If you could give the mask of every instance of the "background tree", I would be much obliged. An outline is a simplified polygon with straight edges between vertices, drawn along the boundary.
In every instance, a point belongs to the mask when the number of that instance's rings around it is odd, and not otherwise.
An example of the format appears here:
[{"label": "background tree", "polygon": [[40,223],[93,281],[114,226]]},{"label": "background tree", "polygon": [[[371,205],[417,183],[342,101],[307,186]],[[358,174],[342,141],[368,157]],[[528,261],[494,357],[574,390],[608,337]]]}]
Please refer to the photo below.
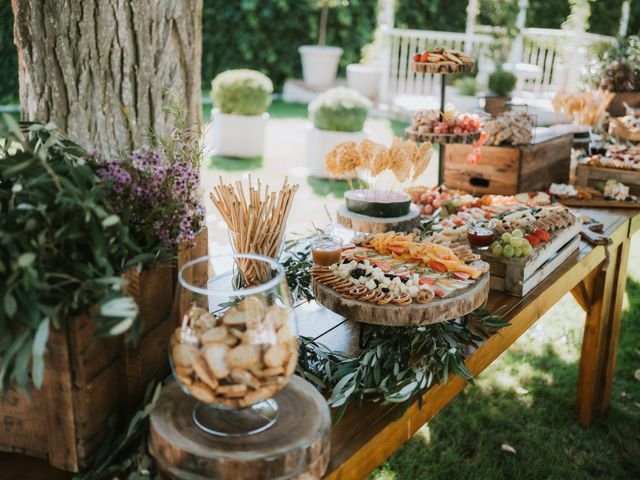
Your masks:
[{"label": "background tree", "polygon": [[19,91],[22,120],[53,121],[86,148],[97,148],[107,156],[122,150],[130,150],[144,143],[151,129],[161,133],[168,133],[172,126],[170,115],[163,110],[167,95],[173,95],[184,104],[186,122],[191,126],[200,120],[202,16],[202,0],[178,0],[172,1],[138,0],[12,0],[14,19],[14,39],[18,52]]}]

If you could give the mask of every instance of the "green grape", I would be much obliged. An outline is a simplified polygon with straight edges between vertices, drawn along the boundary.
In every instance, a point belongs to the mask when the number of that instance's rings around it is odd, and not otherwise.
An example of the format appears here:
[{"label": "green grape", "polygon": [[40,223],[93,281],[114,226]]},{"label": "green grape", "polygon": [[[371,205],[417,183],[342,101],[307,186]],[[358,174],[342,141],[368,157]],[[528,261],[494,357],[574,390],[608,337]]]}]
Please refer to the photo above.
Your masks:
[{"label": "green grape", "polygon": [[523,231],[519,229],[515,229],[511,234],[513,238],[514,237],[523,238],[524,236],[524,235]]},{"label": "green grape", "polygon": [[527,245],[531,246],[529,240],[525,238],[523,238],[523,243],[522,247],[525,247],[523,246]]},{"label": "green grape", "polygon": [[510,233],[506,232],[502,234],[501,239],[505,244],[509,244],[512,237]]},{"label": "green grape", "polygon": [[497,246],[501,246],[501,243],[500,242],[496,240],[497,241],[492,242],[491,246],[490,247],[492,251],[493,249],[493,248]]},{"label": "green grape", "polygon": [[492,254],[496,256],[501,256],[503,252],[503,248],[502,245],[498,244],[495,244],[491,249]]},{"label": "green grape", "polygon": [[523,246],[523,242],[524,242],[523,238],[517,237],[512,237],[510,243],[514,248],[520,248]]},{"label": "green grape", "polygon": [[522,250],[523,256],[529,256],[532,252],[533,249],[531,245],[527,243],[528,244],[523,245]]},{"label": "green grape", "polygon": [[508,259],[513,257],[515,252],[515,250],[513,246],[509,245],[505,245],[503,248],[503,250],[502,254],[504,257]]},{"label": "green grape", "polygon": [[514,257],[519,257],[523,256],[523,253],[522,248],[515,248],[514,251]]}]

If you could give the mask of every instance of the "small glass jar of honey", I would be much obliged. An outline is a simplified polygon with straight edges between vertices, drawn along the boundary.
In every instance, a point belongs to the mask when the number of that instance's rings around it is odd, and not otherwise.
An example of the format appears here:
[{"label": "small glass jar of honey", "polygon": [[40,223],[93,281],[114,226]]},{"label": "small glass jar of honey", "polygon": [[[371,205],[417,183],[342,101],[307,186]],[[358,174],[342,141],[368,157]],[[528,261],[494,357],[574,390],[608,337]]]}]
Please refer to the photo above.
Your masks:
[{"label": "small glass jar of honey", "polygon": [[329,235],[321,235],[311,240],[311,250],[314,263],[321,266],[328,266],[340,262],[342,249],[343,241],[340,237]]},{"label": "small glass jar of honey", "polygon": [[491,221],[477,221],[475,222],[470,222],[467,226],[467,235],[469,243],[477,249],[487,249],[494,239],[495,235],[495,222]]}]

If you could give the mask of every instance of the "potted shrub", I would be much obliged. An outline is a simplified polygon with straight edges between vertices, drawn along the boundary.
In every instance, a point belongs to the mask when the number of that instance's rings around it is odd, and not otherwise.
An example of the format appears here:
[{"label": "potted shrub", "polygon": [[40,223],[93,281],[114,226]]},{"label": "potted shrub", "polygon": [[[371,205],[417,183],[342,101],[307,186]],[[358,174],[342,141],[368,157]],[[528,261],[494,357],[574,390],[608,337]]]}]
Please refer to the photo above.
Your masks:
[{"label": "potted shrub", "polygon": [[215,107],[212,114],[213,128],[213,154],[233,157],[244,158],[262,156],[264,151],[265,127],[269,116],[266,111],[270,104],[273,91],[273,84],[268,77],[257,71],[247,69],[227,70],[216,76],[212,82],[211,96]]},{"label": "potted shrub", "polygon": [[477,83],[475,78],[471,76],[462,76],[454,80],[454,85],[460,95],[467,96],[475,96],[477,92]]},{"label": "potted shrub", "polygon": [[313,88],[318,89],[325,89],[331,86],[335,80],[340,59],[343,51],[341,48],[333,46],[326,46],[326,34],[329,9],[341,5],[345,5],[347,2],[343,0],[313,0],[313,3],[320,7],[321,11],[320,18],[318,44],[300,46],[298,50],[301,56],[303,77],[304,83]]},{"label": "potted shrub", "polygon": [[489,76],[488,83],[490,94],[485,96],[485,111],[491,115],[496,116],[502,113],[506,110],[506,105],[511,99],[510,95],[516,85],[517,79],[514,74],[499,67]]},{"label": "potted shrub", "polygon": [[325,155],[336,145],[348,141],[359,142],[367,138],[363,128],[371,105],[371,101],[356,91],[345,87],[338,87],[329,90],[319,96],[309,104],[308,110],[312,123],[308,131],[307,154],[307,163],[312,176],[326,178],[332,177],[326,170],[324,164]]},{"label": "potted shrub", "polygon": [[347,65],[346,70],[347,86],[357,91],[368,98],[374,99],[378,97],[379,91],[381,72],[379,65],[379,55],[381,44],[383,40],[381,30],[377,29],[374,37],[374,41],[364,46],[362,50],[362,59],[360,63]]}]

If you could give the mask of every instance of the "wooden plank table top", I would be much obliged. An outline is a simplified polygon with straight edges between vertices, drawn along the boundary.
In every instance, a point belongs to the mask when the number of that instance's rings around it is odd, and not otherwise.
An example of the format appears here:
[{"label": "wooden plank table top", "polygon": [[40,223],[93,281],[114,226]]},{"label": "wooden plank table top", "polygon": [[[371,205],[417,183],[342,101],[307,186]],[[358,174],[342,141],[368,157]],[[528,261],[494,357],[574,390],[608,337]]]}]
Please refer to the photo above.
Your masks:
[{"label": "wooden plank table top", "polygon": [[[604,234],[613,240],[611,246],[592,246],[583,242],[576,260],[566,262],[524,297],[516,297],[494,291],[490,293],[488,308],[492,311],[498,310],[511,325],[502,329],[469,355],[466,362],[474,376],[479,374],[522,335],[548,310],[567,293],[572,292],[583,308],[594,310],[587,315],[577,402],[580,422],[587,425],[598,415],[603,413],[608,404],[607,393],[612,380],[617,343],[616,315],[619,319],[626,275],[626,263],[630,236],[640,228],[640,210],[577,209],[580,213],[604,224]],[[365,477],[395,451],[465,388],[466,382],[458,376],[450,376],[447,385],[437,384],[424,395],[424,406],[420,409],[416,400],[398,420],[398,406],[385,406],[377,404],[353,405],[348,408],[341,422],[331,429],[331,458],[326,477],[332,479],[355,479]],[[297,309],[300,334],[310,337],[335,350],[357,353],[360,324],[346,319],[312,302],[299,305]],[[52,469],[43,461],[13,454],[0,454],[0,480],[19,478],[29,480],[71,478],[69,474]]]}]

